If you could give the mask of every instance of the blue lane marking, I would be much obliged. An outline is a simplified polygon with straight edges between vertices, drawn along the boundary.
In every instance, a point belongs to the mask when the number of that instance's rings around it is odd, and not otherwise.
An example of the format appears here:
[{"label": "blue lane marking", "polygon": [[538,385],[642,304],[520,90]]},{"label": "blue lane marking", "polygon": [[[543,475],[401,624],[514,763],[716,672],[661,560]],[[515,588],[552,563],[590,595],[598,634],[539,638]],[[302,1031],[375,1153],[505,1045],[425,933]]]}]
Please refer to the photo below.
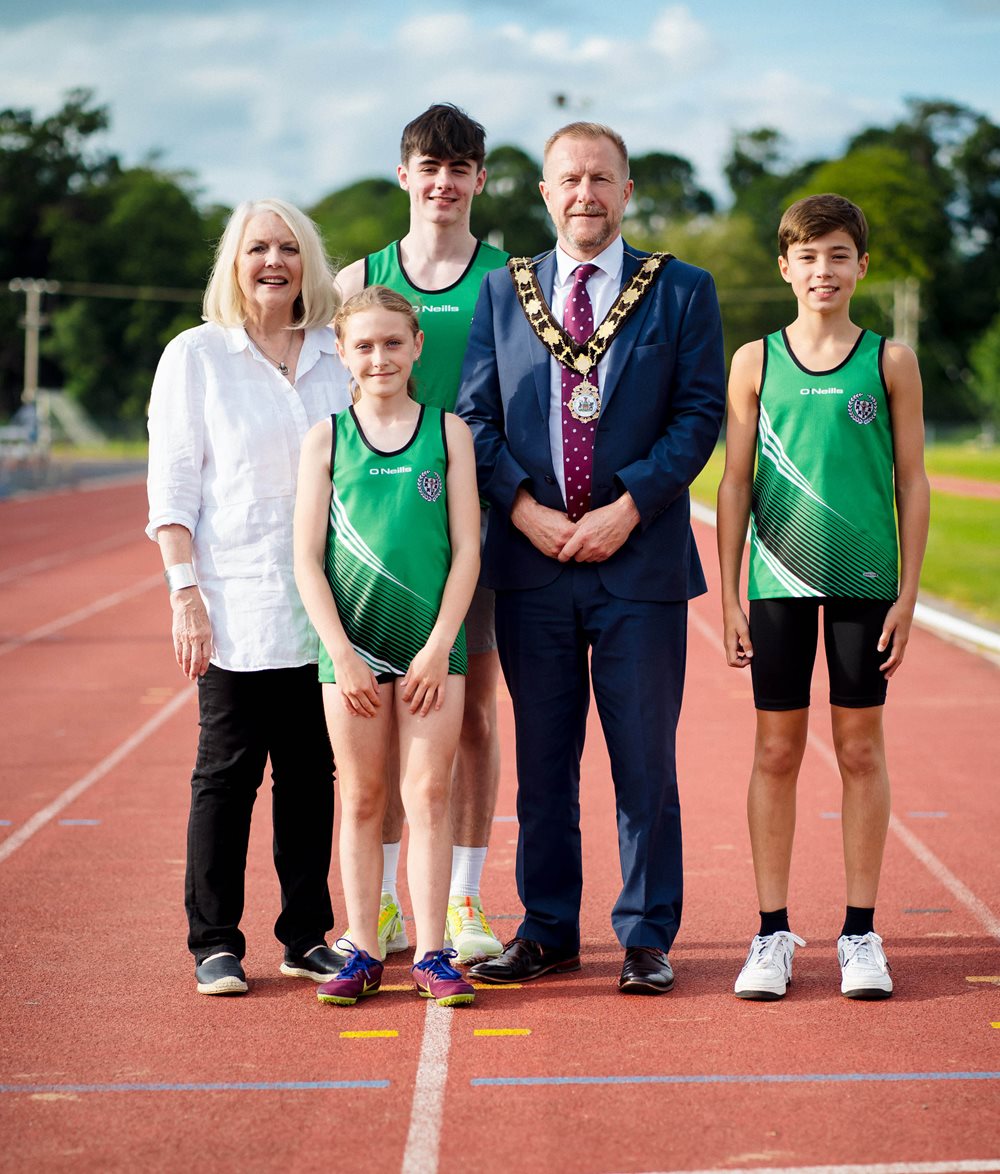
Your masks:
[{"label": "blue lane marking", "polygon": [[937,1081],[980,1080],[1000,1080],[1000,1072],[979,1072],[854,1073],[805,1074],[658,1075],[640,1076],[577,1076],[473,1078],[470,1082],[472,1086],[535,1086],[558,1085],[699,1084],[811,1083]]},{"label": "blue lane marking", "polygon": [[62,819],[57,822],[62,826],[96,826],[100,824],[102,820],[96,819]]},{"label": "blue lane marking", "polygon": [[942,914],[951,913],[951,908],[908,908],[904,909],[904,913],[909,914]]},{"label": "blue lane marking", "polygon": [[352,1089],[387,1088],[391,1082],[387,1080],[256,1082],[163,1083],[142,1083],[134,1084],[122,1083],[79,1085],[68,1084],[34,1085],[0,1085],[0,1093],[98,1093],[121,1092],[229,1091],[314,1091]]},{"label": "blue lane marking", "polygon": [[820,818],[830,820],[837,820],[841,818],[841,812],[820,812]]},{"label": "blue lane marking", "polygon": [[917,818],[940,819],[947,818],[949,813],[945,811],[911,811],[906,813],[909,818]]},{"label": "blue lane marking", "polygon": [[0,819],[0,826],[11,826],[12,820]]},{"label": "blue lane marking", "polygon": [[517,822],[517,817],[513,815],[501,815],[499,816],[494,816],[493,822]]}]

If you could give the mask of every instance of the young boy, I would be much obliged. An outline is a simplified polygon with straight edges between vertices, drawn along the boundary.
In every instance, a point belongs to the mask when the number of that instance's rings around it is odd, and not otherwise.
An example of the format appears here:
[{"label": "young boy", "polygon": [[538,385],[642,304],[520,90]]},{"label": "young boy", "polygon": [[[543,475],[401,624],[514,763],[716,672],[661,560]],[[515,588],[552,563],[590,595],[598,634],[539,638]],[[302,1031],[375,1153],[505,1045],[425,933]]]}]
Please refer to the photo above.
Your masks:
[{"label": "young boy", "polygon": [[[874,909],[891,804],[881,722],[887,682],[902,662],[910,630],[928,527],[929,489],[923,463],[922,389],[917,361],[911,349],[873,334],[850,321],[850,299],[868,267],[867,226],[862,210],[842,196],[826,194],[806,197],[787,208],[779,227],[779,270],[799,302],[797,317],[787,328],[740,348],[733,358],[730,378],[725,472],[718,493],[718,531],[726,656],[730,667],[751,669],[757,720],[755,751],[748,796],[748,816],[761,923],[734,989],[741,999],[774,1000],[786,994],[795,946],[806,944],[789,929],[787,896],[795,817],[796,785],[806,743],[811,678],[822,604],[834,743],[843,786],[842,811],[847,911],[838,946],[844,996],[859,999],[887,998],[893,989],[881,938],[874,930]],[[748,520],[751,538],[748,621],[740,602],[740,570]]]},{"label": "young boy", "polygon": [[[404,237],[342,269],[336,282],[345,300],[367,285],[383,284],[401,293],[417,308],[425,338],[421,357],[414,370],[419,402],[454,412],[468,333],[484,273],[506,264],[508,254],[473,237],[470,226],[472,200],[485,187],[485,133],[482,126],[452,104],[435,104],[404,128],[397,177],[410,199],[410,228]],[[454,846],[447,933],[462,963],[497,956],[502,948],[481,910],[480,887],[499,784],[499,746],[496,721],[496,697],[499,667],[493,616],[493,592],[478,586],[465,624],[469,656],[464,719],[453,781],[452,816]],[[407,949],[408,943],[398,904],[396,877],[403,823],[403,811],[397,788],[392,788],[383,828],[385,868],[379,930],[383,953]]]}]

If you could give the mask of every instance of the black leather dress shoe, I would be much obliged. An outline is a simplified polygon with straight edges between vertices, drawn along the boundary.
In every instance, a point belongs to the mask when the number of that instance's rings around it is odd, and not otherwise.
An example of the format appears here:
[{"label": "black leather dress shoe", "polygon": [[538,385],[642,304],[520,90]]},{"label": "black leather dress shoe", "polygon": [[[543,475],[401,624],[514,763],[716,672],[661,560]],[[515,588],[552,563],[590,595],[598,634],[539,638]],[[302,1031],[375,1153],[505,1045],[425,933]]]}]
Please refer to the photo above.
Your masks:
[{"label": "black leather dress shoe", "polygon": [[516,937],[505,945],[503,951],[499,956],[479,963],[469,968],[467,975],[471,980],[497,984],[519,983],[533,979],[547,973],[559,973],[580,970],[579,953],[544,946],[530,939]]},{"label": "black leather dress shoe", "polygon": [[670,990],[674,983],[674,975],[666,953],[660,949],[649,947],[627,947],[625,953],[625,957],[619,981],[619,988],[623,993],[636,994],[659,994]]}]

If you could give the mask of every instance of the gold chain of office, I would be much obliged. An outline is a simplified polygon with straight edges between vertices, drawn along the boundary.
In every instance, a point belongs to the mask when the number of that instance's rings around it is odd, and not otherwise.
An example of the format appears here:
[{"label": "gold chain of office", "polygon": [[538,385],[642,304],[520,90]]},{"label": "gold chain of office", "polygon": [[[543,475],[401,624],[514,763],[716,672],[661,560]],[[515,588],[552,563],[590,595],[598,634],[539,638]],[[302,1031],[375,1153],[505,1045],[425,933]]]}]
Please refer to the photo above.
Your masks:
[{"label": "gold chain of office", "polygon": [[658,252],[649,255],[627,284],[622,289],[604,320],[585,343],[577,343],[555,319],[541,290],[530,257],[511,257],[507,263],[521,307],[532,329],[554,358],[565,367],[585,376],[596,366],[630,315],[639,305],[663,266],[672,258],[673,254]]}]

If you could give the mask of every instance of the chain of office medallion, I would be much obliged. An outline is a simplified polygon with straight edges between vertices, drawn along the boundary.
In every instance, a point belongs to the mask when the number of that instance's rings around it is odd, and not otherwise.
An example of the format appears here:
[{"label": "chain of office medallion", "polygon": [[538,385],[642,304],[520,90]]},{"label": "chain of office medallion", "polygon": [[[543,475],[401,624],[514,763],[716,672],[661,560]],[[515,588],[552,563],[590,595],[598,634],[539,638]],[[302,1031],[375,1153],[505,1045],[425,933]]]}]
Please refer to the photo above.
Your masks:
[{"label": "chain of office medallion", "polygon": [[539,285],[529,257],[511,257],[507,263],[520,304],[535,334],[559,363],[585,376],[600,360],[630,315],[641,302],[661,269],[673,256],[669,253],[651,253],[630,280],[622,289],[604,320],[585,343],[576,343],[553,316]]}]

